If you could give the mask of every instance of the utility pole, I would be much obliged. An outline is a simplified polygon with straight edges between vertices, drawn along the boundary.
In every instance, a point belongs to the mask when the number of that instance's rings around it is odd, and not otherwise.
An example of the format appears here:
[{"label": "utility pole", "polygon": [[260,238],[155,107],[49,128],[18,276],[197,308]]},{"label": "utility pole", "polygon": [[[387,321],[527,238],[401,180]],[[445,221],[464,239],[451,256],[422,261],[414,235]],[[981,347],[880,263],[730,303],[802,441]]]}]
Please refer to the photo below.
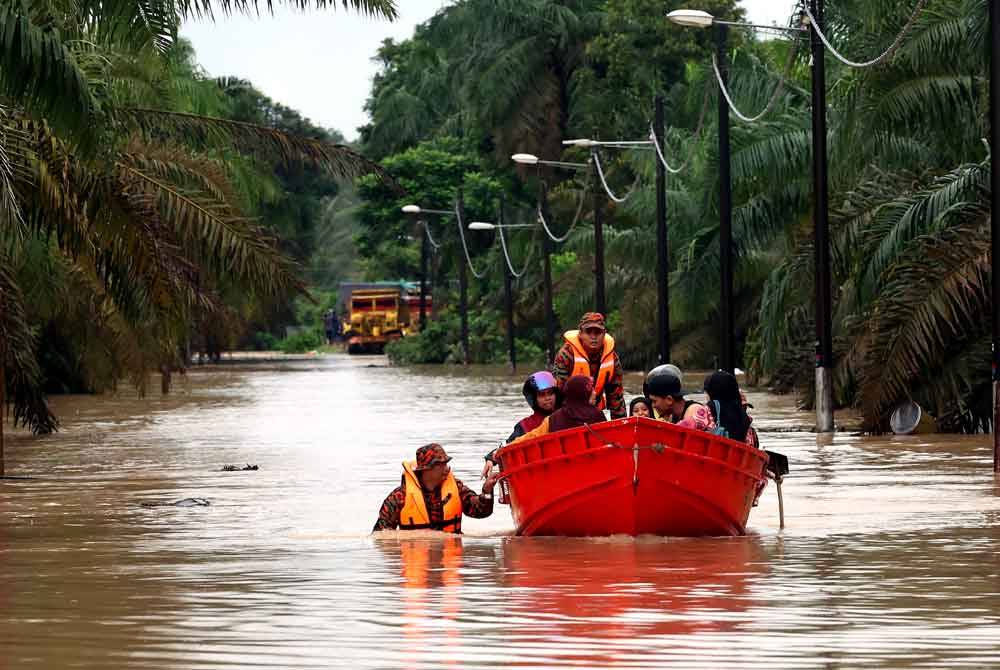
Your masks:
[{"label": "utility pole", "polygon": [[[735,368],[735,347],[733,289],[732,216],[730,136],[730,120],[728,104],[721,92],[718,97],[718,128],[720,196],[719,200],[720,216],[720,262],[721,290],[720,313],[721,317],[720,358],[721,369],[734,374]],[[728,76],[727,43],[728,29],[726,25],[719,24],[716,29],[717,59],[723,85],[727,84]]]},{"label": "utility pole", "polygon": [[[555,351],[554,344],[556,333],[556,324],[553,303],[553,291],[551,269],[551,257],[553,244],[547,232],[543,229],[542,243],[543,247],[543,268],[545,327],[545,342],[547,362],[550,366],[554,362]],[[539,207],[543,218],[547,221],[552,221],[547,206],[547,186],[543,180],[540,188]]]},{"label": "utility pole", "polygon": [[817,30],[822,30],[824,0],[810,0],[811,12],[819,25],[810,25],[812,66],[812,116],[814,211],[815,297],[816,355],[815,368],[817,432],[834,432],[833,379],[831,268],[829,242],[827,154],[826,99],[825,84],[825,50]]},{"label": "utility pole", "polygon": [[426,325],[426,305],[428,282],[428,271],[430,251],[429,246],[429,242],[428,221],[421,221],[422,226],[421,261],[420,287],[419,304],[419,324],[420,332],[424,332]]},{"label": "utility pole", "polygon": [[993,465],[995,473],[1000,473],[1000,273],[996,272],[995,261],[1000,253],[1000,225],[998,219],[1000,192],[1000,171],[997,158],[1000,148],[997,135],[1000,130],[1000,52],[1000,30],[997,0],[989,0],[989,16],[991,54],[990,59],[990,129],[991,201],[991,260],[992,282],[992,367],[993,393]]},{"label": "utility pole", "polygon": [[[470,365],[470,359],[468,313],[468,298],[467,259],[463,252],[455,255],[459,260],[458,265],[460,292],[460,319],[461,327],[460,334],[464,365]],[[463,226],[465,219],[463,190],[459,188],[457,197],[458,225]],[[465,232],[460,230],[460,236]]]},{"label": "utility pole", "polygon": [[[505,297],[505,307],[507,326],[507,336],[508,352],[511,374],[516,373],[516,346],[514,324],[513,293],[513,277],[512,272],[505,262],[503,266]],[[504,208],[504,202],[501,198],[500,203],[498,220],[499,232],[503,236],[503,226],[505,225]]]},{"label": "utility pole", "polygon": [[[666,215],[666,168],[657,156],[656,163],[656,219],[657,241],[658,336],[658,362],[662,365],[670,362],[669,288],[669,271],[668,238]],[[655,98],[654,123],[654,141],[663,143],[665,132],[664,107],[662,95]]]},{"label": "utility pole", "polygon": [[594,173],[593,213],[594,219],[594,250],[595,256],[594,265],[595,283],[594,296],[596,310],[607,317],[607,307],[605,289],[605,274],[603,224],[601,217],[601,205],[603,200],[596,160],[592,160]]}]

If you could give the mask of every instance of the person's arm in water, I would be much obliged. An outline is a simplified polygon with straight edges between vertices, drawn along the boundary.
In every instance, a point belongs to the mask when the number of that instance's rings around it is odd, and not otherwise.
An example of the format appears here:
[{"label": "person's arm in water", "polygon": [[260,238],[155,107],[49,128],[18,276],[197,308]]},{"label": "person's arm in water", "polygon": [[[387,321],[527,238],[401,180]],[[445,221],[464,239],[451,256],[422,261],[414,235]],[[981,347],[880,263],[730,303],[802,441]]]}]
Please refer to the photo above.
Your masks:
[{"label": "person's arm in water", "polygon": [[488,517],[492,514],[494,502],[492,495],[492,489],[497,479],[497,475],[493,475],[486,480],[484,487],[484,491],[489,491],[489,493],[478,494],[465,485],[461,481],[457,481],[460,496],[462,503],[463,514],[473,518],[483,518]]},{"label": "person's arm in water", "polygon": [[405,504],[405,489],[401,486],[390,493],[384,501],[380,509],[378,519],[372,531],[389,530],[395,530],[399,525],[400,514]]},{"label": "person's arm in water", "polygon": [[627,408],[624,400],[623,381],[623,372],[621,362],[617,352],[614,357],[614,368],[612,376],[607,382],[604,390],[606,399],[606,404],[608,408],[612,419],[623,418],[627,416]]}]

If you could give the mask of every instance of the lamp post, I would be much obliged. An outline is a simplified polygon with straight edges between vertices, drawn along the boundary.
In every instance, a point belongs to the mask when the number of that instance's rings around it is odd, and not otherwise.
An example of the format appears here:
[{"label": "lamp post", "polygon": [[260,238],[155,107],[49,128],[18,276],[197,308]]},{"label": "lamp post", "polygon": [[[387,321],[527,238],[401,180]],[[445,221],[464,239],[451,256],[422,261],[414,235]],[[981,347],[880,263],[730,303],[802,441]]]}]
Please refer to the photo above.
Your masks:
[{"label": "lamp post", "polygon": [[[470,361],[469,348],[467,289],[466,264],[462,258],[463,262],[459,263],[460,303],[459,307],[461,323],[461,340],[463,351],[463,364],[468,365]],[[420,303],[420,315],[421,331],[424,327],[426,320],[426,280],[427,276],[426,257],[422,248]],[[415,216],[423,214],[430,214],[442,216],[455,216],[454,212],[443,210],[424,208],[418,205],[412,204],[402,207],[402,211],[408,215]],[[456,204],[460,220],[464,215],[464,207],[461,190],[459,190]],[[427,245],[429,240],[426,220],[424,223],[424,234],[423,245]]]},{"label": "lamp post", "polygon": [[[595,280],[594,297],[596,310],[606,315],[607,306],[606,302],[605,287],[603,226],[600,217],[599,196],[595,193],[593,206],[595,245],[595,263],[594,268]],[[579,171],[590,168],[590,164],[572,162],[543,160],[532,154],[521,153],[512,155],[512,161],[522,165],[539,165]],[[596,173],[596,163],[593,167]]]},{"label": "lamp post", "polygon": [[994,472],[1000,474],[1000,276],[995,267],[995,262],[1000,252],[1000,224],[997,213],[1000,196],[1000,166],[997,159],[1000,147],[997,135],[1000,130],[1000,23],[996,0],[992,0],[988,3],[989,11],[990,38],[990,143],[991,189],[991,252],[992,286],[992,362],[993,412],[993,462]]},{"label": "lamp post", "polygon": [[[416,221],[422,226],[421,251],[419,309],[419,328],[422,333],[426,326],[426,306],[429,258],[430,252],[428,223],[424,220]],[[414,220],[424,211],[420,206],[411,204],[402,207],[402,211]],[[433,212],[426,210],[430,213],[442,213],[437,210]]]},{"label": "lamp post", "polygon": [[[828,214],[826,119],[824,49],[815,27],[810,26],[812,66],[813,200],[815,261],[816,329],[816,411],[818,432],[830,432],[834,431],[832,368],[832,304]],[[705,28],[716,25],[718,30],[716,42],[721,79],[726,82],[725,33],[730,26],[775,29],[775,27],[722,21],[703,11],[684,9],[670,12],[666,18],[680,25]],[[720,234],[720,244],[727,214],[723,210],[731,208],[730,191],[728,124],[728,108],[724,96],[720,95]],[[809,0],[812,13],[821,24],[823,14],[823,0]],[[803,33],[806,29],[789,27],[778,29],[793,33]],[[723,263],[725,265],[727,252],[723,250]],[[731,235],[731,227],[727,226],[726,235]],[[724,131],[727,136],[724,144],[722,136]]]},{"label": "lamp post", "polygon": [[[517,365],[516,358],[516,345],[513,306],[513,283],[514,275],[510,268],[505,264],[504,275],[505,305],[508,353],[510,368],[512,374],[516,372]],[[534,225],[510,225],[504,224],[504,212],[503,201],[501,201],[499,211],[498,224],[486,222],[473,222],[469,224],[468,229],[476,231],[487,231],[499,229],[522,228],[534,228]]]}]

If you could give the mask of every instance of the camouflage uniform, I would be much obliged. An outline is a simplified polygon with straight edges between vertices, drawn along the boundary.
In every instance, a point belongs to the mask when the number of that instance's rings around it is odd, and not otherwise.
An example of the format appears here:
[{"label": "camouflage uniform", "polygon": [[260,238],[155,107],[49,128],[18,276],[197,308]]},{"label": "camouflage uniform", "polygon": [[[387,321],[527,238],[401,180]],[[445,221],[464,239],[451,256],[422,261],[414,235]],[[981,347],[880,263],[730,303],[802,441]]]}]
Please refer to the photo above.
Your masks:
[{"label": "camouflage uniform", "polygon": [[[379,517],[372,531],[397,529],[399,525],[401,512],[406,504],[406,492],[405,479],[401,479],[401,485],[391,492],[384,501],[380,509]],[[475,518],[484,518],[490,516],[493,510],[493,495],[478,494],[456,479],[464,515]],[[437,444],[430,444],[420,448],[417,452],[417,470],[427,469],[438,463],[446,463],[451,460],[445,453],[443,448]],[[444,506],[440,486],[433,490],[421,489],[431,524],[444,522]]]},{"label": "camouflage uniform", "polygon": [[[603,391],[606,399],[606,407],[609,411],[612,419],[623,418],[627,416],[627,408],[624,400],[623,385],[623,370],[619,356],[615,351],[614,356],[614,369],[611,377],[606,383]],[[552,372],[562,389],[573,372],[575,361],[573,349],[568,343],[564,343],[562,347],[555,356],[552,367]],[[589,362],[591,379],[596,382],[601,362],[602,352],[598,351],[590,355]],[[580,324],[581,330],[586,323],[598,323],[604,327],[604,316],[595,312],[588,312],[582,318]]]}]

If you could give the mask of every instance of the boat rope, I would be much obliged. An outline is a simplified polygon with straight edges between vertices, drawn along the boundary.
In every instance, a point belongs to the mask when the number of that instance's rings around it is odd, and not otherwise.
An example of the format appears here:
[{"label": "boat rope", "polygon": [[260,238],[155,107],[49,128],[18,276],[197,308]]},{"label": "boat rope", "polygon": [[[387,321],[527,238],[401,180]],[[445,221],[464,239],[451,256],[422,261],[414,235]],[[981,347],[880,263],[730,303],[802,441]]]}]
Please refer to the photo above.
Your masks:
[{"label": "boat rope", "polygon": [[473,263],[469,252],[464,233],[464,223],[461,216],[457,202],[456,201],[454,212],[458,225],[461,242],[465,257],[469,267],[474,277],[478,279],[483,279],[486,275],[485,270],[483,273],[479,273],[476,269]]},{"label": "boat rope", "polygon": [[730,108],[739,119],[747,123],[753,123],[761,119],[769,113],[780,98],[790,74],[797,53],[798,41],[789,49],[789,55],[783,72],[768,101],[762,111],[753,116],[747,116],[738,109],[733,100],[720,71],[716,55],[712,54],[712,64],[716,79],[721,92]]},{"label": "boat rope", "polygon": [[803,3],[803,10],[812,28],[821,41],[834,57],[845,65],[856,68],[866,68],[880,64],[888,59],[896,52],[911,29],[917,18],[927,3],[927,0],[919,0],[913,12],[897,37],[884,52],[875,58],[868,61],[858,62],[847,59],[834,48],[822,30],[809,8],[808,3]]}]

